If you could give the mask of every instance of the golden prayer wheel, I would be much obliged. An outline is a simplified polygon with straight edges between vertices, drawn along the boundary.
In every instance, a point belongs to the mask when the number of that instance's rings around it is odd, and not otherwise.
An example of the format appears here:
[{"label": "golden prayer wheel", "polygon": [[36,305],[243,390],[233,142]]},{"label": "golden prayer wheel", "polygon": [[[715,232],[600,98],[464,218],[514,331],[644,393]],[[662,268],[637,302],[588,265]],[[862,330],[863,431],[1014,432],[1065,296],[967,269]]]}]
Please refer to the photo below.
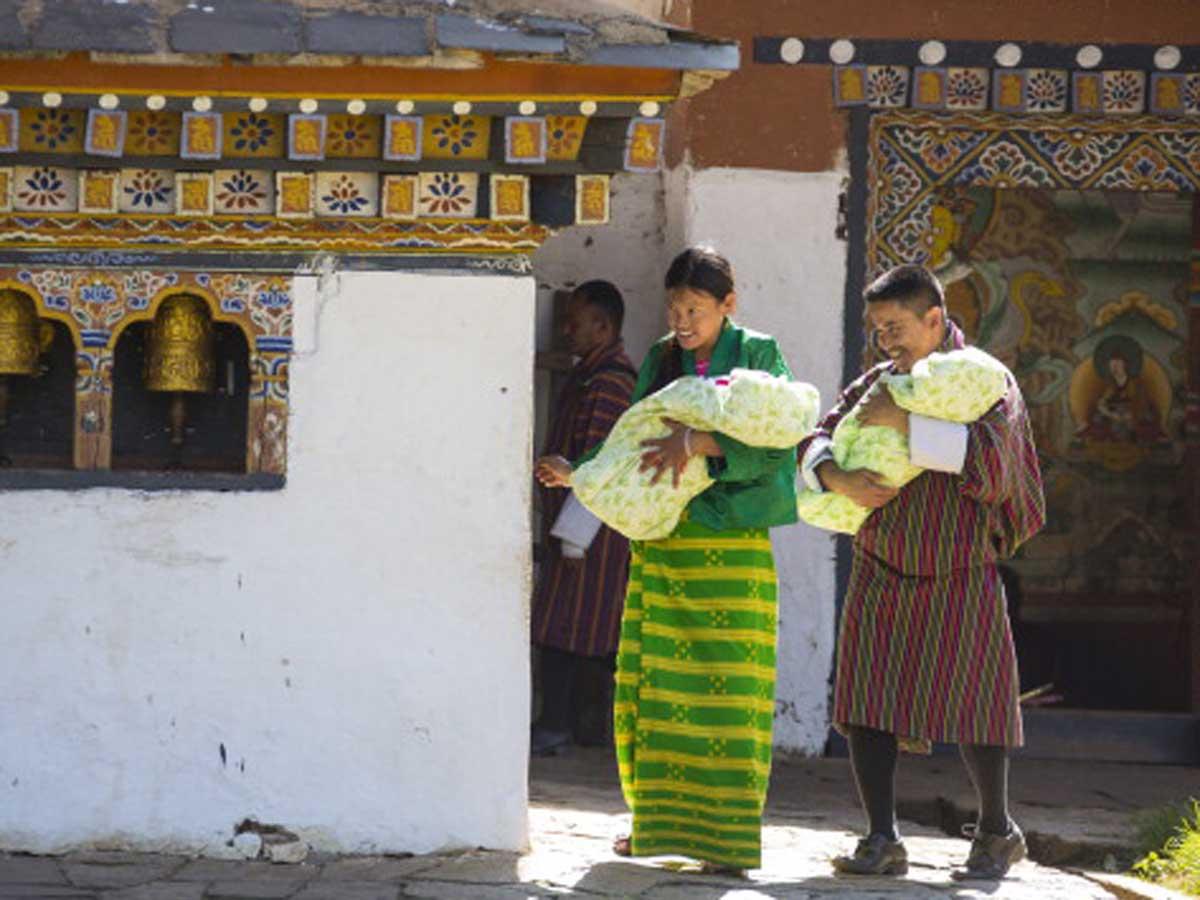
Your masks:
[{"label": "golden prayer wheel", "polygon": [[0,293],[0,375],[35,375],[38,371],[38,359],[42,349],[42,333],[36,307],[31,297],[23,292],[11,289],[2,289]]},{"label": "golden prayer wheel", "polygon": [[160,307],[150,328],[145,357],[144,382],[148,390],[158,392],[208,393],[214,390],[216,373],[213,326],[205,302],[200,298],[187,293],[168,298]]}]

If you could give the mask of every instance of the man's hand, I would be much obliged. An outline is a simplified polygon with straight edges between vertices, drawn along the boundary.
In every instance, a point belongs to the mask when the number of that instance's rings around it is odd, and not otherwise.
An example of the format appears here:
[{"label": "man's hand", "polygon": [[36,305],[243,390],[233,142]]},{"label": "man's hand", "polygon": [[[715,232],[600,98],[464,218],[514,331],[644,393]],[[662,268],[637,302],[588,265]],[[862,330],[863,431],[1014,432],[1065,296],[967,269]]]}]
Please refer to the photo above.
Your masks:
[{"label": "man's hand", "polygon": [[859,415],[861,425],[878,426],[891,428],[907,438],[909,431],[909,413],[896,404],[890,392],[885,385],[877,385],[865,403]]},{"label": "man's hand", "polygon": [[817,467],[816,474],[826,489],[844,496],[861,506],[872,509],[882,507],[898,494],[898,489],[887,485],[882,476],[872,471],[864,469],[849,471],[842,470],[833,460],[826,460]]},{"label": "man's hand", "polygon": [[[679,479],[690,458],[687,445],[693,441],[684,439],[689,429],[681,423],[665,417],[662,422],[671,430],[664,438],[647,440],[640,443],[644,450],[639,471],[643,472],[654,470],[651,484],[656,484],[665,472],[671,470],[674,488],[679,486]],[[692,446],[693,453],[698,449]]]},{"label": "man's hand", "polygon": [[554,455],[543,457],[536,461],[534,475],[543,486],[550,488],[561,487],[568,487],[570,483],[570,478],[573,470],[569,462],[563,456]]}]

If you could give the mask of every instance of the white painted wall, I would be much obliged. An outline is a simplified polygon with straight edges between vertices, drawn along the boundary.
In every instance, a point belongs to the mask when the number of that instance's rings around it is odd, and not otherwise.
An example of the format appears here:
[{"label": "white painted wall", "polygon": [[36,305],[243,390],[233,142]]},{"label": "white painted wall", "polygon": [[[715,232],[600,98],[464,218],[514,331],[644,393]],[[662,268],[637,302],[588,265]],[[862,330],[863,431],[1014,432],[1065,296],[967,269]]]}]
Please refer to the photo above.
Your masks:
[{"label": "white painted wall", "polygon": [[627,350],[637,364],[653,342],[665,331],[663,279],[668,261],[664,230],[666,216],[662,175],[657,174],[618,174],[612,180],[611,223],[604,226],[576,226],[564,229],[548,239],[532,258],[538,286],[537,343],[540,350],[550,349],[553,291],[572,288],[585,281],[599,278],[611,281],[621,290],[626,304],[625,334]]},{"label": "white painted wall", "polygon": [[[732,259],[739,295],[739,321],[746,326],[772,334],[779,340],[796,378],[816,384],[827,407],[837,394],[843,362],[843,314],[847,246],[833,236],[843,175],[840,171],[814,174],[738,169],[710,169],[695,171],[683,165],[667,175],[668,246],[674,249],[693,243],[710,243]],[[780,621],[775,742],[779,749],[808,754],[820,753],[828,733],[828,688],[834,649],[835,605],[834,541],[828,534],[801,523],[772,531],[780,585]]]},{"label": "white painted wall", "polygon": [[316,301],[315,278],[297,279],[299,337],[306,349],[293,360],[288,486],[275,493],[8,492],[0,495],[0,848],[44,852],[91,844],[192,851],[217,848],[245,816],[288,826],[325,851],[421,851],[455,847],[519,848],[526,843],[531,358],[534,287],[532,278],[402,274],[343,274]]}]

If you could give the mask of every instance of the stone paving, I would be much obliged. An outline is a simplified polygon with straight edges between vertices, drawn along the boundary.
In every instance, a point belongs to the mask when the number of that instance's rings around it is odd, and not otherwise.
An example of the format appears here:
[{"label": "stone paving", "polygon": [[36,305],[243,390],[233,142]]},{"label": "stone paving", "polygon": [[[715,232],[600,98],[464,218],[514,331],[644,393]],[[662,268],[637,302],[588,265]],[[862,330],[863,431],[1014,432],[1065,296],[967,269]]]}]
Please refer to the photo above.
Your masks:
[{"label": "stone paving", "polygon": [[[764,867],[745,880],[700,875],[678,860],[624,860],[611,853],[612,838],[628,829],[628,817],[610,770],[611,756],[582,752],[572,762],[536,761],[531,775],[531,851],[524,855],[479,850],[454,854],[407,857],[311,857],[302,864],[215,860],[113,852],[87,852],[60,857],[0,856],[0,900],[56,898],[60,900],[250,900],[254,898],[291,898],[295,900],[477,900],[518,900],[560,897],[627,897],[642,900],[761,900],[812,900],[833,896],[847,900],[941,900],[945,898],[993,898],[997,900],[1088,900],[1142,895],[1108,890],[1087,877],[1025,861],[1004,882],[969,886],[953,883],[948,873],[965,856],[968,844],[937,829],[904,822],[903,828],[912,866],[904,879],[845,879],[832,877],[827,859],[851,846],[861,818],[843,771],[845,761],[816,761],[780,770],[766,817]],[[1058,810],[1064,819],[1071,819],[1070,810]]]}]

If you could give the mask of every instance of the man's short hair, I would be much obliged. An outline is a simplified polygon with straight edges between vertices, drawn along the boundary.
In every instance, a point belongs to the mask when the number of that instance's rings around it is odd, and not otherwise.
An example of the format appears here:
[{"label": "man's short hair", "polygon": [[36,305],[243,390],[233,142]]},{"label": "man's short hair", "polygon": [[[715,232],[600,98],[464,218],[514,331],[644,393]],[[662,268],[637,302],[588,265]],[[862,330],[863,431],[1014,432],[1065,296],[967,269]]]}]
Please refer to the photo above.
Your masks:
[{"label": "man's short hair", "polygon": [[572,296],[578,298],[605,317],[612,327],[616,335],[620,335],[623,325],[625,307],[622,295],[618,288],[607,280],[591,280],[580,285],[572,292]]},{"label": "man's short hair", "polygon": [[863,295],[866,303],[889,301],[899,302],[916,314],[922,315],[932,307],[945,308],[944,292],[938,278],[926,267],[914,264],[907,264],[895,267],[880,276],[866,288]]}]

